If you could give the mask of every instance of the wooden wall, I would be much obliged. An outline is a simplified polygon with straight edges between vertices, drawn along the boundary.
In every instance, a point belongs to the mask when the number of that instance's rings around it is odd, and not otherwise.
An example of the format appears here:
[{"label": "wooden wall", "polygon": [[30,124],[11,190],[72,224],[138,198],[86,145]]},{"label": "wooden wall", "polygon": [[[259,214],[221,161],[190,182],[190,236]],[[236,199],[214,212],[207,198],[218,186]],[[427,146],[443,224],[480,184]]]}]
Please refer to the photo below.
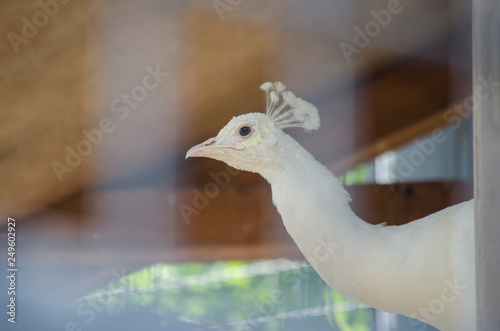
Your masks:
[{"label": "wooden wall", "polygon": [[[281,80],[297,95],[318,105],[322,123],[320,130],[310,134],[291,129],[289,133],[336,173],[343,171],[449,123],[444,113],[470,93],[470,10],[465,2],[402,0],[390,23],[348,60],[339,45],[355,43],[356,27],[364,28],[375,19],[370,11],[388,10],[386,1],[363,1],[353,4],[343,1],[309,3],[300,0],[246,1],[219,15],[212,2],[186,1],[108,1],[67,2],[39,28],[36,34],[14,47],[10,38],[1,38],[0,127],[0,195],[1,225],[9,216],[19,218],[21,255],[33,273],[42,273],[47,264],[71,276],[58,282],[80,294],[95,287],[104,268],[138,268],[157,261],[204,261],[280,257],[301,258],[272,206],[268,184],[255,174],[230,175],[230,182],[188,221],[181,213],[181,204],[192,206],[197,192],[214,180],[210,173],[227,172],[225,165],[211,160],[184,160],[186,149],[217,133],[234,115],[264,110],[264,95],[257,87],[266,80]],[[355,210],[369,221],[400,224],[471,197],[470,185],[455,182],[411,185],[352,187]],[[6,37],[11,32],[23,37],[24,26],[43,10],[36,0],[2,3],[0,28]],[[84,149],[90,142],[92,151],[68,165],[69,150]],[[55,162],[70,168],[63,172],[53,171]],[[145,79],[156,86],[142,91]]]}]

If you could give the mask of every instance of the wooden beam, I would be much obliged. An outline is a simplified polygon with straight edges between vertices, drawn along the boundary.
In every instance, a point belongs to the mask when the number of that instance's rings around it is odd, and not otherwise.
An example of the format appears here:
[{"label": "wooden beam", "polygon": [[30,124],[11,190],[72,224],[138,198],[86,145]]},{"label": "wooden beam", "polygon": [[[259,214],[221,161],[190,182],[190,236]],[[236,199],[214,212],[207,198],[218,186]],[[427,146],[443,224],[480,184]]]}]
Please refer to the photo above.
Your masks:
[{"label": "wooden beam", "polygon": [[498,282],[500,278],[500,175],[500,67],[499,63],[500,51],[500,2],[493,0],[473,0],[473,47],[474,69],[474,153],[475,210],[476,266],[477,312],[477,330],[500,330],[500,287]]},{"label": "wooden beam", "polygon": [[408,144],[421,137],[432,132],[436,129],[443,127],[448,124],[445,119],[444,115],[448,109],[444,109],[421,119],[407,126],[401,128],[395,132],[381,137],[370,144],[345,157],[331,163],[328,167],[335,172],[342,172],[362,163],[372,161],[375,157],[388,151],[394,150],[407,144]]}]

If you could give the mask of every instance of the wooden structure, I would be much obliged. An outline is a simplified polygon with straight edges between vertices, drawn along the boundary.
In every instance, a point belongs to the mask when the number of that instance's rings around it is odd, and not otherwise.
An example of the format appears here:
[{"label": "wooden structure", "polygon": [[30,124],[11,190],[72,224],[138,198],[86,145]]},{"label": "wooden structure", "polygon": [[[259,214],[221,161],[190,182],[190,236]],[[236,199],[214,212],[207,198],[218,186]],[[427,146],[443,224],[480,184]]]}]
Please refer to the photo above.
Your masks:
[{"label": "wooden structure", "polygon": [[[2,98],[0,158],[0,224],[6,223],[7,215],[19,219],[19,260],[24,262],[26,272],[49,280],[43,289],[37,281],[27,282],[24,289],[38,299],[54,293],[71,300],[109,282],[111,269],[131,271],[159,261],[212,261],[228,259],[303,258],[287,234],[271,201],[268,184],[255,174],[228,172],[224,165],[210,160],[183,160],[187,148],[215,134],[233,115],[263,110],[264,96],[257,86],[268,80],[283,80],[296,95],[316,104],[323,122],[320,130],[310,134],[290,129],[290,134],[337,174],[449,124],[457,124],[453,106],[470,95],[470,14],[466,1],[403,1],[386,26],[379,24],[381,30],[348,59],[339,46],[342,42],[355,45],[357,30],[378,22],[371,12],[387,10],[387,1],[365,1],[354,4],[338,1],[312,5],[305,1],[283,0],[266,4],[244,0],[221,14],[210,1],[92,1],[59,3],[45,23],[39,20],[44,10],[36,0],[25,0],[3,6],[0,29],[12,37],[0,40],[3,69],[0,90]],[[370,185],[350,188],[354,209],[361,217],[374,223],[402,224],[472,197],[472,183],[442,182],[382,186]],[[213,178],[219,173],[229,174],[227,185]],[[36,32],[25,36],[29,24],[35,24]],[[187,220],[184,205],[194,209]],[[460,112],[460,120],[471,115],[467,112]]]}]

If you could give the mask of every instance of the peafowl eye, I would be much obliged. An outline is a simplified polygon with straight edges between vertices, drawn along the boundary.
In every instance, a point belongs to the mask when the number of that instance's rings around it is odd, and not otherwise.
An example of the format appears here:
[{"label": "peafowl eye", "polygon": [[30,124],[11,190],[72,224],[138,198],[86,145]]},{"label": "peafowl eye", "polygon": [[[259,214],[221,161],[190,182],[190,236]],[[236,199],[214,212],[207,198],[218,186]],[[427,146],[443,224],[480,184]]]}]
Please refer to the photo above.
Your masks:
[{"label": "peafowl eye", "polygon": [[252,131],[252,129],[248,126],[244,126],[239,129],[239,134],[244,137],[249,135]]}]

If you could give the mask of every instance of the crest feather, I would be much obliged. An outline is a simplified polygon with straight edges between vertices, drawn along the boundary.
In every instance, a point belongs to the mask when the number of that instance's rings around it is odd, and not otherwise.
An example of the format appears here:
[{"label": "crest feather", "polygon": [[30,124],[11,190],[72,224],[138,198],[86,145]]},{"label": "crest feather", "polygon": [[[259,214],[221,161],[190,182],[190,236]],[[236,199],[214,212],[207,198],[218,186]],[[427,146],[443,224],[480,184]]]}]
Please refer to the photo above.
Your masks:
[{"label": "crest feather", "polygon": [[291,92],[286,90],[286,86],[280,82],[270,83],[272,82],[265,82],[259,88],[266,92],[267,98],[266,114],[272,119],[273,119],[277,127],[283,129],[291,127],[300,127],[307,131],[315,130],[320,127],[320,120],[317,108],[312,104],[297,97]]}]

